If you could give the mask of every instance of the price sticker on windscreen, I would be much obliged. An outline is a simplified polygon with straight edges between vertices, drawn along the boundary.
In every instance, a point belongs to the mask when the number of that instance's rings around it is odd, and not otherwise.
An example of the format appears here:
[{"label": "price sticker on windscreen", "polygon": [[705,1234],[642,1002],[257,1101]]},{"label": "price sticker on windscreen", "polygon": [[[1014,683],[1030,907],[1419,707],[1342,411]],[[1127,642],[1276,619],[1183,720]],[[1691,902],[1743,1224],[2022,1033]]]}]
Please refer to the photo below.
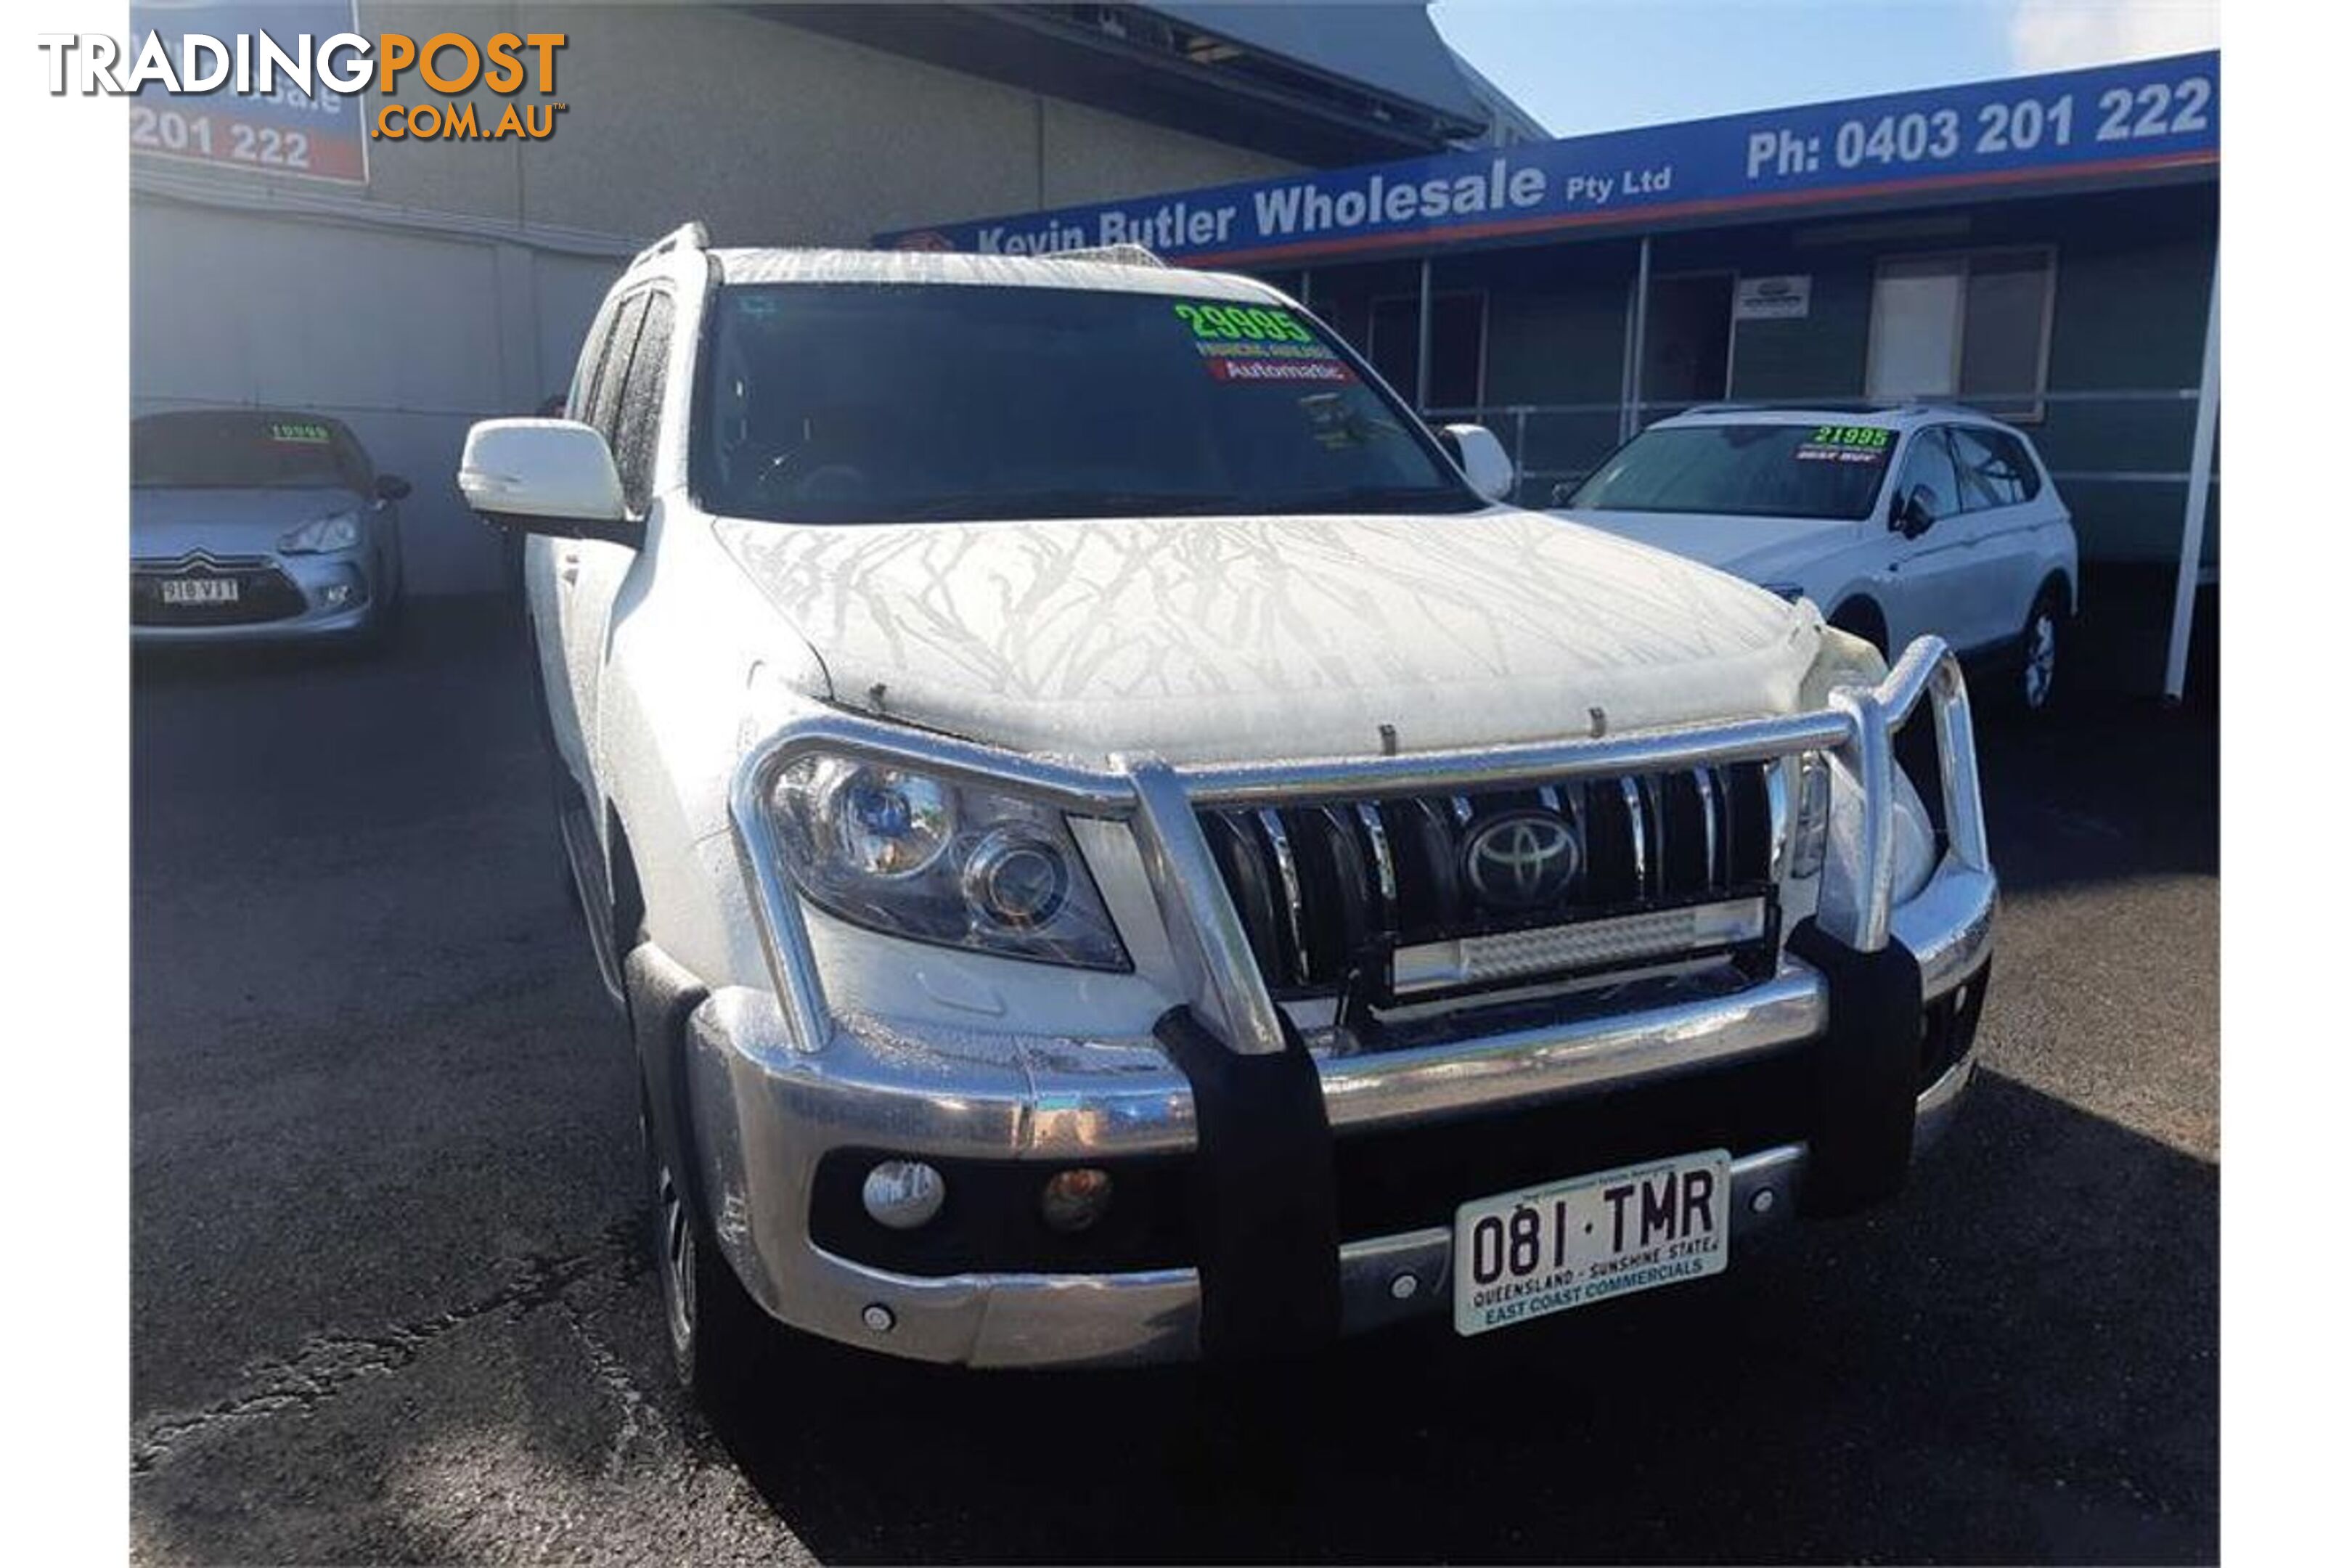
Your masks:
[{"label": "price sticker on windscreen", "polygon": [[1175,303],[1173,313],[1190,330],[1194,345],[1213,379],[1227,383],[1347,383],[1356,379],[1347,363],[1308,327],[1286,310],[1202,301]]},{"label": "price sticker on windscreen", "polygon": [[1792,450],[1794,458],[1801,461],[1828,461],[1846,463],[1884,464],[1892,451],[1894,432],[1883,427],[1824,425],[1818,426]]}]

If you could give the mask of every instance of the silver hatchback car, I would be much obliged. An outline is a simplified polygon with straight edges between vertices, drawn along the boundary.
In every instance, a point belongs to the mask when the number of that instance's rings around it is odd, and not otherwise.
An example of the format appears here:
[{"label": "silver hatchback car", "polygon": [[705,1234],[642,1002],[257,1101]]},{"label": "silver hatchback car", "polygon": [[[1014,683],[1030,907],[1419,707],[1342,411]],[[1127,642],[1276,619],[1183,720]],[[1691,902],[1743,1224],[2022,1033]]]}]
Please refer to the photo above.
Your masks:
[{"label": "silver hatchback car", "polygon": [[377,473],[364,447],[341,421],[315,414],[257,409],[201,409],[150,414],[131,425],[131,627],[134,643],[302,640],[373,641],[390,627],[402,586],[398,503],[412,487],[399,476]]}]

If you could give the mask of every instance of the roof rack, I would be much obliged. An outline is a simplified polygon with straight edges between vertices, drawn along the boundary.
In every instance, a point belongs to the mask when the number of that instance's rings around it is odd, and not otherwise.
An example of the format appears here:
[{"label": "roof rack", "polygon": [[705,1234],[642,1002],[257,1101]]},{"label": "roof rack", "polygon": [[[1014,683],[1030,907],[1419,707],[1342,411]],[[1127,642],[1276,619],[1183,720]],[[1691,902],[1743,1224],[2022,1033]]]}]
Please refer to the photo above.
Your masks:
[{"label": "roof rack", "polygon": [[653,258],[675,250],[685,248],[699,250],[709,247],[709,237],[706,226],[700,220],[691,220],[653,242],[633,258],[632,267],[642,264]]},{"label": "roof rack", "polygon": [[1696,405],[1678,411],[1682,414],[1778,413],[1840,413],[1870,416],[1892,415],[1928,407],[1958,407],[1958,404],[1929,399],[1889,400],[1863,398],[1831,399],[1721,401]]},{"label": "roof rack", "polygon": [[1054,251],[1044,254],[1038,259],[1087,261],[1165,268],[1168,265],[1162,258],[1147,247],[1132,242],[1120,242],[1104,246]]},{"label": "roof rack", "polygon": [[1992,417],[1972,405],[1957,397],[1938,396],[1917,396],[1906,399],[1889,411],[1914,410],[1937,410],[1967,414],[1982,417]]}]

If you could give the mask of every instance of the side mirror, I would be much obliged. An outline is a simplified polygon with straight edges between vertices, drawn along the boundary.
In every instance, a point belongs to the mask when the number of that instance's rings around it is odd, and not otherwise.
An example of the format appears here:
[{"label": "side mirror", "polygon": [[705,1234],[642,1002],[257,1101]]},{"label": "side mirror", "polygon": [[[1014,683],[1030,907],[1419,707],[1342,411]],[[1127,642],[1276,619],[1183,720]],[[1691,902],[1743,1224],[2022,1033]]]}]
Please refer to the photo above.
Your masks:
[{"label": "side mirror", "polygon": [[401,476],[381,472],[375,479],[375,493],[378,499],[388,501],[397,501],[406,498],[414,491],[411,483]]},{"label": "side mirror", "polygon": [[1510,495],[1516,482],[1515,468],[1497,437],[1485,426],[1474,424],[1454,424],[1443,426],[1438,436],[1476,492],[1491,500],[1503,500]]},{"label": "side mirror", "polygon": [[478,422],[469,429],[457,480],[467,505],[497,526],[529,532],[635,543],[642,528],[628,518],[624,494],[610,449],[602,434],[585,424],[561,419],[509,418]]},{"label": "side mirror", "polygon": [[1925,533],[1937,521],[1932,490],[1925,484],[1916,485],[1897,500],[1890,525],[1907,540],[1916,539]]}]

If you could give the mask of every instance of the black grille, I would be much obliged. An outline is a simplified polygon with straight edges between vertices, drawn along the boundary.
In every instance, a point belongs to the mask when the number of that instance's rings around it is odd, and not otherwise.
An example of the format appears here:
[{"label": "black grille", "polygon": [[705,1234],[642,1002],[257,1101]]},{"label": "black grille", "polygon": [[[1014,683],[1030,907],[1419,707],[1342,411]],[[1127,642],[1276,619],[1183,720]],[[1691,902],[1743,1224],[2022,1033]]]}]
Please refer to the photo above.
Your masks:
[{"label": "black grille", "polygon": [[[1352,990],[1387,969],[1387,954],[1402,945],[1549,926],[1769,890],[1771,823],[1766,762],[1620,778],[1574,780],[1461,796],[1413,796],[1284,807],[1203,809],[1202,828],[1269,986],[1280,996]],[[1500,887],[1490,868],[1474,874],[1468,851],[1489,826],[1521,826],[1530,843],[1556,844],[1561,829],[1575,845],[1572,873],[1552,883]]]},{"label": "black grille", "polygon": [[1706,1070],[1617,1089],[1454,1118],[1340,1132],[1334,1144],[1340,1238],[1350,1240],[1448,1224],[1461,1203],[1579,1173],[1601,1171],[1657,1156],[1722,1147],[1737,1155],[1806,1138],[1813,1122],[1815,1073],[1811,1050],[1798,1047]]},{"label": "black grille", "polygon": [[[202,626],[251,624],[285,619],[302,614],[307,604],[300,591],[278,568],[263,558],[222,560],[199,555],[179,563],[135,567],[131,579],[131,619],[135,626]],[[237,584],[237,596],[233,602],[166,603],[163,596],[164,582],[234,580]]]}]

